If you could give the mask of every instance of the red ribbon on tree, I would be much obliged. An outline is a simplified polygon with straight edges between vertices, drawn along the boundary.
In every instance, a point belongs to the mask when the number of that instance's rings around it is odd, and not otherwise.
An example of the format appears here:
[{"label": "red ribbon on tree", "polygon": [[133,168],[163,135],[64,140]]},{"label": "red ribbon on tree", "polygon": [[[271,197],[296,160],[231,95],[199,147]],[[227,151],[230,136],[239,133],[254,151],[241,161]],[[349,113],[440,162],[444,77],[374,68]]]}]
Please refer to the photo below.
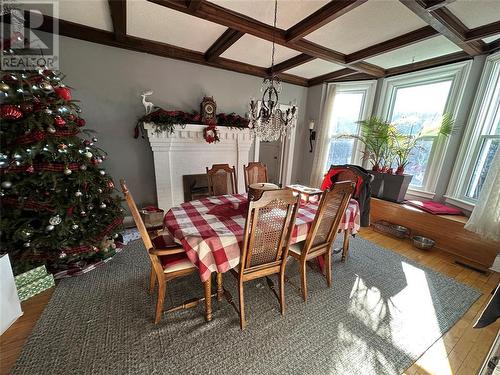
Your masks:
[{"label": "red ribbon on tree", "polygon": [[19,108],[18,106],[5,104],[0,107],[0,117],[5,120],[17,120],[23,117],[23,113],[22,112]]}]

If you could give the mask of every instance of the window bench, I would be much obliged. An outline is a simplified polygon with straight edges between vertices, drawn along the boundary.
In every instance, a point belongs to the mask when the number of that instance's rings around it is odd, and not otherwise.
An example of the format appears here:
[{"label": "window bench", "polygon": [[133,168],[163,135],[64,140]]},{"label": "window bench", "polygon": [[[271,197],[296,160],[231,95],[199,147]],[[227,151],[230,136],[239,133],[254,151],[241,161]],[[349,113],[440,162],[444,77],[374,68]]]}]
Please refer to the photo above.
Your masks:
[{"label": "window bench", "polygon": [[492,266],[497,254],[500,252],[500,243],[483,239],[478,235],[465,229],[463,225],[467,222],[468,218],[464,216],[452,215],[434,215],[423,211],[408,205],[395,203],[374,198],[372,196],[370,217],[372,223],[378,220],[383,220],[404,226],[411,230],[411,235],[422,235],[430,238],[436,241],[435,248],[452,254],[460,258],[470,265],[484,270]]}]

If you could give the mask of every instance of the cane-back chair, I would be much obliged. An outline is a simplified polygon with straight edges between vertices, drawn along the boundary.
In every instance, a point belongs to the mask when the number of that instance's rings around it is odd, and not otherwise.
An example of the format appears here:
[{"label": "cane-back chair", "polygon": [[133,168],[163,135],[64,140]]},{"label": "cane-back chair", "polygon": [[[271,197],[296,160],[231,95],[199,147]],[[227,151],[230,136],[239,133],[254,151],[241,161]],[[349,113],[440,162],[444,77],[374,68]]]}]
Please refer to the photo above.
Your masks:
[{"label": "cane-back chair", "polygon": [[244,166],[244,170],[245,188],[248,193],[249,186],[255,183],[268,183],[268,178],[267,167],[264,163],[260,162],[249,162],[248,166]]},{"label": "cane-back chair", "polygon": [[[246,325],[244,299],[244,283],[248,281],[274,274],[279,274],[279,285],[280,291],[279,298],[282,315],[285,311],[284,277],[290,239],[298,208],[298,197],[294,197],[292,190],[274,190],[264,192],[258,200],[249,202],[248,212],[244,232],[243,247],[241,253],[240,266],[232,273],[237,277],[239,284],[239,302],[240,328],[244,329]],[[268,283],[273,286],[271,279],[267,278]]]},{"label": "cane-back chair", "polygon": [[334,183],[331,190],[327,190],[322,194],[315,217],[305,241],[294,244],[290,246],[289,254],[300,263],[301,287],[302,295],[305,302],[307,298],[306,262],[319,256],[325,256],[325,269],[328,288],[331,287],[332,279],[331,261],[332,253],[332,247],[338,232],[344,214],[354,190],[354,183],[350,181]]},{"label": "cane-back chair", "polygon": [[[123,178],[120,183],[124,195],[149,256],[151,262],[150,283],[150,294],[158,282],[158,292],[155,319],[155,325],[159,322],[164,309],[164,302],[167,282],[176,278],[188,275],[196,271],[196,268],[187,257],[185,251],[182,246],[176,243],[167,235],[151,238],[140,215],[134,200]],[[178,310],[185,307],[192,307],[197,304],[200,300],[193,300],[188,303],[185,303],[181,306],[170,308],[167,312]]]},{"label": "cane-back chair", "polygon": [[214,164],[210,169],[206,167],[207,178],[208,182],[209,194],[212,196],[230,194],[237,194],[237,188],[236,175],[235,166],[231,167],[227,164]]}]

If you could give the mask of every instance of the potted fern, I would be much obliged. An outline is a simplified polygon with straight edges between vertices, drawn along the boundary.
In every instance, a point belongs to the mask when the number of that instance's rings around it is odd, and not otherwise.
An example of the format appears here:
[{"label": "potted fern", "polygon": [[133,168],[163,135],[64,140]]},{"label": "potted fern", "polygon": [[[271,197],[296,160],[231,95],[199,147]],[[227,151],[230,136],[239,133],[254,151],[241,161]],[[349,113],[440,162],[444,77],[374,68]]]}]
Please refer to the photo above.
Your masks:
[{"label": "potted fern", "polygon": [[419,147],[418,141],[424,137],[433,136],[447,136],[451,134],[454,123],[451,114],[444,114],[440,122],[436,122],[439,126],[422,129],[418,134],[402,134],[396,130],[396,126],[377,117],[373,117],[358,122],[360,129],[360,135],[344,134],[338,138],[355,138],[364,144],[363,159],[371,163],[373,179],[371,186],[372,190],[372,195],[387,200],[398,202],[402,202],[413,176],[403,172],[408,164],[411,153],[414,149]]}]

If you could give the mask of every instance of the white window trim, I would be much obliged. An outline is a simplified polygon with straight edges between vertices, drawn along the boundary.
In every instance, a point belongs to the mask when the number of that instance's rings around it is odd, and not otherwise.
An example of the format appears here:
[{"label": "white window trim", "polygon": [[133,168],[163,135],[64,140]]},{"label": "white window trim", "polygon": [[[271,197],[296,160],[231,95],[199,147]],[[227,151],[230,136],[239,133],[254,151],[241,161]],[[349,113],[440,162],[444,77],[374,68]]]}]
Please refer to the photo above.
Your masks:
[{"label": "white window trim", "polygon": [[475,205],[475,201],[465,196],[464,193],[474,166],[472,165],[479,150],[479,138],[481,138],[482,126],[474,126],[477,124],[484,124],[484,120],[490,106],[485,104],[485,99],[492,96],[492,92],[495,88],[496,82],[494,82],[492,73],[497,63],[500,70],[500,51],[487,57],[480,79],[480,83],[475,95],[475,99],[472,108],[461,143],[445,198],[446,202],[457,205],[457,203],[472,211]]},{"label": "white window trim", "polygon": [[[444,66],[396,76],[384,79],[382,84],[381,95],[382,105],[378,108],[377,116],[387,120],[392,111],[395,100],[394,97],[398,88],[414,86],[418,84],[423,84],[437,82],[449,79],[452,79],[452,83],[447,101],[444,109],[444,113],[450,113],[455,118],[464,93],[467,79],[472,65],[472,60]],[[448,139],[438,139],[433,145],[431,153],[429,157],[430,162],[427,168],[425,185],[421,188],[410,187],[407,192],[412,195],[427,197],[434,194],[436,188],[437,180],[443,164],[445,151],[449,141]]]},{"label": "white window trim", "polygon": [[[358,120],[359,121],[369,118],[373,110],[377,83],[377,80],[370,80],[366,81],[361,81],[345,82],[333,83],[336,87],[336,95],[339,93],[360,92],[364,92],[363,101],[361,105],[362,106]],[[351,157],[351,164],[357,164],[361,165],[362,161],[362,153],[364,149],[363,145],[355,138],[353,146],[354,151]],[[328,170],[329,166],[328,164],[325,169]],[[359,126],[358,128],[358,135],[359,133]],[[327,152],[329,152],[328,148]]]}]

